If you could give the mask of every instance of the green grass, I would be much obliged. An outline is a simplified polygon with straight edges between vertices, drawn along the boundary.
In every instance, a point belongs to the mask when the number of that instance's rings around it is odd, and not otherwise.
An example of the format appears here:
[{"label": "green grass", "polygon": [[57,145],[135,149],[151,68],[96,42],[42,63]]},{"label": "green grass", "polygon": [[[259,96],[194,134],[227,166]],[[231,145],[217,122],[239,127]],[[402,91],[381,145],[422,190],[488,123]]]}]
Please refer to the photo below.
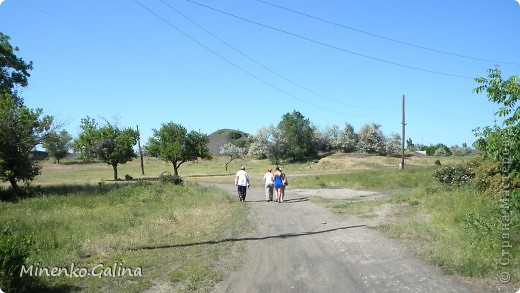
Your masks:
[{"label": "green grass", "polygon": [[[223,277],[220,267],[227,266],[236,269],[238,264],[225,262],[222,253],[242,252],[244,244],[217,240],[238,235],[245,226],[237,226],[244,219],[245,207],[230,198],[223,191],[199,186],[196,182],[232,183],[236,169],[245,164],[253,185],[262,185],[261,179],[267,168],[275,166],[266,160],[234,160],[227,171],[223,168],[228,159],[218,157],[212,160],[186,163],[180,169],[180,174],[186,182],[185,186],[163,185],[159,183],[129,183],[112,181],[112,168],[104,164],[80,164],[74,161],[66,161],[58,166],[44,160],[42,173],[32,184],[37,196],[14,203],[0,202],[0,222],[32,238],[33,243],[28,263],[38,263],[42,266],[70,266],[71,262],[88,267],[99,263],[112,264],[120,261],[129,267],[142,266],[144,277],[117,278],[43,278],[43,284],[54,291],[70,291],[78,288],[89,291],[141,292],[161,279],[179,292],[207,291]],[[520,283],[520,238],[518,209],[511,209],[511,249],[507,250],[512,256],[507,267],[500,266],[502,244],[500,224],[501,216],[496,200],[476,192],[473,188],[448,189],[435,183],[431,175],[435,158],[425,157],[408,157],[405,170],[397,170],[399,159],[382,157],[360,157],[344,154],[336,154],[315,162],[282,165],[290,180],[290,188],[347,188],[379,191],[390,196],[373,200],[335,200],[313,197],[312,201],[330,207],[334,212],[372,218],[378,216],[373,212],[381,205],[400,205],[408,208],[392,215],[393,221],[378,228],[386,233],[409,243],[417,249],[418,255],[449,273],[495,280],[502,269],[507,269],[515,285]],[[145,158],[145,175],[141,176],[139,159],[119,167],[120,178],[128,173],[135,178],[156,178],[164,171],[172,172],[172,166],[153,158]],[[443,165],[456,163],[470,158],[442,157]]]},{"label": "green grass", "polygon": [[[143,277],[105,278],[90,277],[82,278],[54,277],[43,278],[42,282],[49,290],[59,288],[81,288],[94,292],[105,291],[109,287],[111,292],[140,292],[150,286],[155,279],[166,279],[177,270],[189,268],[194,261],[198,264],[195,271],[175,281],[182,287],[205,291],[220,279],[219,256],[231,249],[234,244],[217,240],[229,237],[229,233],[238,233],[236,223],[243,220],[245,208],[222,190],[190,184],[179,186],[156,184],[134,184],[118,186],[97,186],[85,187],[74,192],[68,187],[57,195],[54,191],[61,188],[41,188],[39,197],[12,203],[0,202],[0,222],[32,238],[31,253],[26,264],[37,264],[41,267],[69,267],[73,262],[75,266],[91,268],[97,264],[112,265],[119,262],[130,268],[142,267]],[[207,281],[194,283],[193,278]]]},{"label": "green grass", "polygon": [[360,171],[344,174],[320,175],[300,177],[296,177],[291,180],[291,187],[298,188],[314,188],[318,187],[335,188],[339,187],[357,189],[383,190],[407,188],[412,188],[432,183],[431,173],[433,170],[432,166],[429,168],[419,168],[401,170],[395,169],[389,169]]}]

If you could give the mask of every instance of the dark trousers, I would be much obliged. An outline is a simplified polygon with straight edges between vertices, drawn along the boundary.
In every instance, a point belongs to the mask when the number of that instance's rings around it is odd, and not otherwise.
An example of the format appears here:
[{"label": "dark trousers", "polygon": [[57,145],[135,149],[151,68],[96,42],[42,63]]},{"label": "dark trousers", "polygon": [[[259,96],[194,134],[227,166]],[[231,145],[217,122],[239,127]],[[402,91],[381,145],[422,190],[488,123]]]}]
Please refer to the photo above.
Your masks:
[{"label": "dark trousers", "polygon": [[240,200],[245,200],[246,196],[247,186],[242,186],[238,185],[238,193]]}]

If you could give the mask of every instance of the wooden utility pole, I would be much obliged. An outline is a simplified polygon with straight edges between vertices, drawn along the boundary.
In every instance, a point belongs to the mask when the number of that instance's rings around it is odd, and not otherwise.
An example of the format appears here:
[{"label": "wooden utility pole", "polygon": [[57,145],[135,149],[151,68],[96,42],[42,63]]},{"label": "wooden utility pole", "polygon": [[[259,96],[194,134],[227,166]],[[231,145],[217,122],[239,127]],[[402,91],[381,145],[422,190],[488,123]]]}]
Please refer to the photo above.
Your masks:
[{"label": "wooden utility pole", "polygon": [[145,173],[144,170],[144,165],[142,149],[140,143],[140,134],[139,130],[138,125],[137,125],[138,141],[138,146],[140,158],[141,167],[142,175],[146,174]]},{"label": "wooden utility pole", "polygon": [[405,119],[405,95],[403,95],[402,98],[402,143],[401,158],[400,169],[404,169],[405,163],[404,165],[405,151],[405,124],[406,126]]}]

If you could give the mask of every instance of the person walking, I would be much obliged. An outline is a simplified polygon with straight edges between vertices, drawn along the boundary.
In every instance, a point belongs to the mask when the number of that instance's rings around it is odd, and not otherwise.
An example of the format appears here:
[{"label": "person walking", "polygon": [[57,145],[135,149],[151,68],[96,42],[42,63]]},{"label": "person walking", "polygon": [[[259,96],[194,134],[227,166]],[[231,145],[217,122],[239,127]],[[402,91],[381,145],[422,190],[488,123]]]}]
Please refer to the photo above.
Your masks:
[{"label": "person walking", "polygon": [[274,174],[274,188],[276,192],[276,202],[278,202],[278,203],[282,202],[282,195],[283,181],[281,175],[282,174],[279,167],[276,167],[276,170]]},{"label": "person walking", "polygon": [[280,174],[282,181],[283,185],[281,189],[281,202],[283,202],[284,197],[285,193],[285,189],[288,184],[288,179],[286,174],[284,172],[283,174],[282,168],[279,168],[281,175]]},{"label": "person walking", "polygon": [[263,180],[265,183],[265,193],[267,202],[269,202],[273,200],[274,179],[274,175],[272,173],[272,168],[269,168],[263,178]]},{"label": "person walking", "polygon": [[235,184],[238,188],[238,193],[240,201],[245,201],[247,189],[248,188],[250,187],[249,176],[247,172],[245,171],[245,167],[243,166],[236,174],[235,180]]}]

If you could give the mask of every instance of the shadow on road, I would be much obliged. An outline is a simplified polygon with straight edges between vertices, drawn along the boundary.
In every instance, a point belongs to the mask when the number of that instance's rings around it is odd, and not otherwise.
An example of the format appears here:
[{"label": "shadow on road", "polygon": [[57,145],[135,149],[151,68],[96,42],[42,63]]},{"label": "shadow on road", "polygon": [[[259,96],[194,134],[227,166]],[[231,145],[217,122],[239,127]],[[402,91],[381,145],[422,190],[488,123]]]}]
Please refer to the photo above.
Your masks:
[{"label": "shadow on road", "polygon": [[150,246],[146,246],[127,249],[131,251],[141,250],[145,250],[164,249],[171,248],[186,247],[198,245],[216,244],[226,242],[249,241],[254,241],[270,239],[276,239],[278,238],[283,239],[292,237],[296,237],[312,235],[331,232],[340,230],[356,228],[365,227],[368,225],[357,225],[353,226],[340,227],[324,230],[310,232],[296,233],[286,233],[278,235],[259,237],[230,238],[226,238],[221,240],[213,240],[200,242],[177,244],[166,245]]}]

